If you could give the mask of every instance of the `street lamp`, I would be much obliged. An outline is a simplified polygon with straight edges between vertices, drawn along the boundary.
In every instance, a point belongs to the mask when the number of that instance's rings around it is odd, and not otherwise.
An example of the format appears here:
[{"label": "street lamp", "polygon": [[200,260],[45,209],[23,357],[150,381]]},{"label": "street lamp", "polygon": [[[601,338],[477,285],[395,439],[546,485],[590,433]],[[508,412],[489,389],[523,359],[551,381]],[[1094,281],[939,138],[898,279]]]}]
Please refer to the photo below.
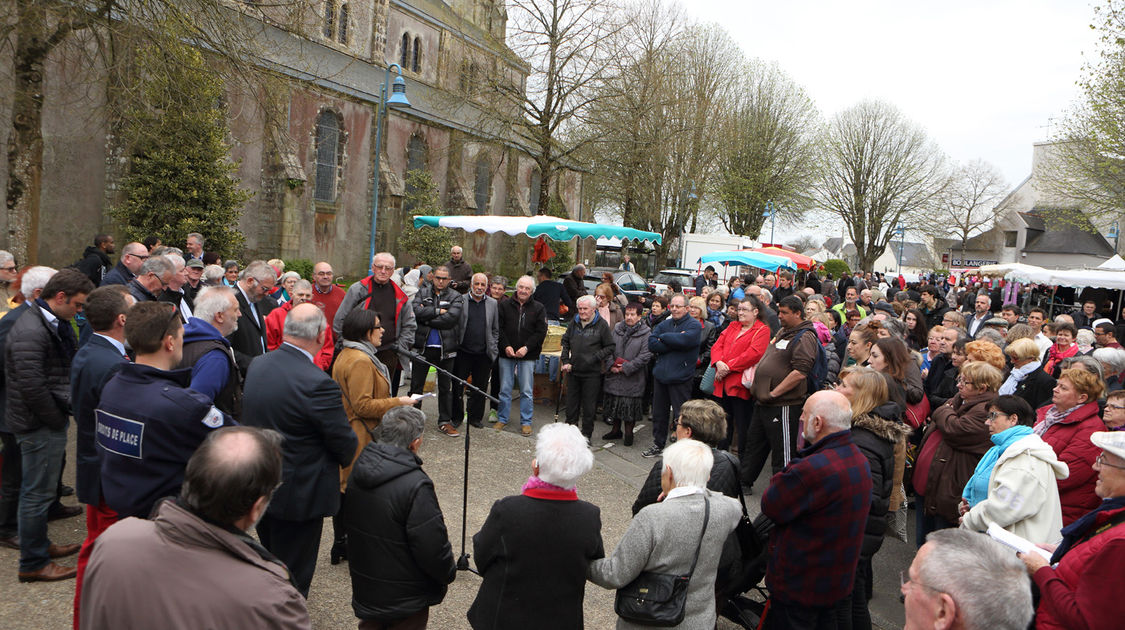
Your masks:
[{"label": "street lamp", "polygon": [[767,201],[766,206],[766,211],[763,215],[764,217],[769,219],[771,224],[771,235],[770,244],[771,246],[775,245],[774,240],[775,216],[776,211],[773,206],[771,201]]},{"label": "street lamp", "polygon": [[905,228],[900,222],[896,227],[892,234],[900,237],[900,243],[898,261],[898,270],[896,275],[901,275],[901,270],[904,246]]},{"label": "street lamp", "polygon": [[1119,241],[1120,232],[1118,226],[1115,224],[1110,227],[1108,235],[1109,237],[1114,239],[1114,250],[1115,254],[1118,253]]},{"label": "street lamp", "polygon": [[[370,249],[368,263],[374,258],[376,246],[376,226],[379,203],[379,196],[380,162],[383,122],[388,107],[399,109],[411,107],[406,95],[406,84],[402,74],[402,68],[398,63],[387,65],[385,79],[381,86],[379,104],[377,109],[375,157],[374,164],[374,178],[370,242]],[[392,69],[397,70],[397,75],[394,79],[389,98],[387,94],[387,86],[391,83],[390,74]]]}]

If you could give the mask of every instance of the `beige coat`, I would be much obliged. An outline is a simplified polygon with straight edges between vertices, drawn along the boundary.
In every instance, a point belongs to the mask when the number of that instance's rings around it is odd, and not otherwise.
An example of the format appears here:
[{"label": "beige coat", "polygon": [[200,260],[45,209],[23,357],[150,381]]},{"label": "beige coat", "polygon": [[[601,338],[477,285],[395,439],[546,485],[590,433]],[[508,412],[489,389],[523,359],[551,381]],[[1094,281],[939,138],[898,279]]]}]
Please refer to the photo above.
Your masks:
[{"label": "beige coat", "polygon": [[[370,431],[376,428],[387,411],[399,405],[398,399],[390,396],[390,385],[368,356],[361,351],[351,348],[344,348],[337,357],[331,374],[342,390],[343,406],[358,440],[358,444],[355,455],[352,459],[353,463],[365,446],[372,441]],[[351,470],[351,465],[341,469],[340,488],[341,492],[346,491],[346,482]]]}]

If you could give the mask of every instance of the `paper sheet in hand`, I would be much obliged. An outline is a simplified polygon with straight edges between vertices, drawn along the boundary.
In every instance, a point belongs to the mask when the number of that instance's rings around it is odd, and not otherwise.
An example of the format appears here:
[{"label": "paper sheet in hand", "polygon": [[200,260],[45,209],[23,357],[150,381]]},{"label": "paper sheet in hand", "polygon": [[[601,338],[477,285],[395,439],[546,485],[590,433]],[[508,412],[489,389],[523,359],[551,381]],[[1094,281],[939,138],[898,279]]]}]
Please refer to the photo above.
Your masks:
[{"label": "paper sheet in hand", "polygon": [[426,393],[422,394],[410,394],[410,398],[415,401],[421,400],[426,398],[435,397],[435,393]]},{"label": "paper sheet in hand", "polygon": [[1022,537],[1007,531],[994,522],[990,522],[986,533],[995,540],[1021,553],[1033,552],[1037,553],[1047,561],[1050,562],[1052,553],[1039,547],[1030,541]]}]

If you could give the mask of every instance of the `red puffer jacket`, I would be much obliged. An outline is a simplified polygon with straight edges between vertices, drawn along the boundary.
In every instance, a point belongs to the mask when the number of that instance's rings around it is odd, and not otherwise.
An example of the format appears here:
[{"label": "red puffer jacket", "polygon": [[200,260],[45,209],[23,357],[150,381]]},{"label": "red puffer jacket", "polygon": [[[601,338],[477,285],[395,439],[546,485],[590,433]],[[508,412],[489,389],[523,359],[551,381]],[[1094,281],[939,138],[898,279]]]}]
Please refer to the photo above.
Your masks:
[{"label": "red puffer jacket", "polygon": [[[1096,473],[1093,469],[1093,463],[1101,450],[1089,440],[1092,433],[1106,430],[1105,425],[1098,415],[1098,405],[1096,401],[1085,404],[1072,412],[1067,418],[1050,427],[1042,437],[1052,448],[1059,460],[1067,464],[1070,474],[1066,479],[1057,481],[1062,508],[1063,524],[1068,525],[1098,506],[1102,500],[1095,494]],[[1042,422],[1052,405],[1048,405],[1037,410],[1038,422]]]},{"label": "red puffer jacket", "polygon": [[[1043,567],[1032,576],[1041,591],[1041,600],[1037,611],[1036,626],[1037,630],[1105,630],[1120,628],[1125,614],[1125,598],[1121,597],[1121,567],[1125,565],[1125,524],[1115,526],[1077,545],[1064,555],[1056,568]],[[1119,508],[1099,514],[1094,528],[1098,528],[1124,510]]]},{"label": "red puffer jacket", "polygon": [[739,336],[743,326],[736,321],[729,324],[711,348],[711,363],[724,362],[731,371],[725,378],[716,380],[714,395],[718,397],[729,396],[749,399],[750,395],[749,390],[742,385],[743,372],[748,368],[757,365],[766,351],[770,340],[770,332],[768,326],[760,320],[756,320],[749,330]]}]

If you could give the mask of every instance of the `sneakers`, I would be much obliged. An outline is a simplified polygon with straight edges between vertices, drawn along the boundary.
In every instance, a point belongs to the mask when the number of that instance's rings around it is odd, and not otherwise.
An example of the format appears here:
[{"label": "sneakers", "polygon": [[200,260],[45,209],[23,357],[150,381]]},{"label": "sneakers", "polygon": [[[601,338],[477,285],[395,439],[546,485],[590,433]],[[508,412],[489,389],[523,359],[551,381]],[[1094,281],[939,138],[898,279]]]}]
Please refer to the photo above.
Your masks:
[{"label": "sneakers", "polygon": [[532,436],[532,425],[521,425],[521,434],[524,436]]},{"label": "sneakers", "polygon": [[642,453],[642,457],[647,458],[653,458],[657,457],[661,455],[663,450],[662,448],[654,444],[644,451]]},{"label": "sneakers", "polygon": [[491,422],[495,422],[498,418],[498,412],[496,409],[492,409],[489,411],[488,420]]},{"label": "sneakers", "polygon": [[460,434],[455,427],[451,424],[446,423],[439,426],[439,431],[448,436],[452,437],[456,437],[460,436]]},{"label": "sneakers", "polygon": [[503,431],[506,425],[506,423],[497,421],[493,425],[494,430],[498,432],[499,432]]}]

